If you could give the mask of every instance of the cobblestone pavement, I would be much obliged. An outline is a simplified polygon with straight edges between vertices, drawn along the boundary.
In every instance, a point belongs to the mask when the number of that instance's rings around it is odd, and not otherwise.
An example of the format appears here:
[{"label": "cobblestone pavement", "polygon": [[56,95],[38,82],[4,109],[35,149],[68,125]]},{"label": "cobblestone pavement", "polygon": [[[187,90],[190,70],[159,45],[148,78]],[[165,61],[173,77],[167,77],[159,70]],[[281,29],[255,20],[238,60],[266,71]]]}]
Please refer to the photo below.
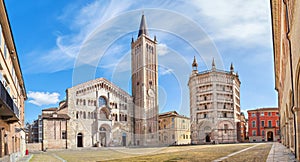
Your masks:
[{"label": "cobblestone pavement", "polygon": [[297,162],[293,153],[283,145],[281,144],[282,143],[274,142],[267,159],[267,162]]}]

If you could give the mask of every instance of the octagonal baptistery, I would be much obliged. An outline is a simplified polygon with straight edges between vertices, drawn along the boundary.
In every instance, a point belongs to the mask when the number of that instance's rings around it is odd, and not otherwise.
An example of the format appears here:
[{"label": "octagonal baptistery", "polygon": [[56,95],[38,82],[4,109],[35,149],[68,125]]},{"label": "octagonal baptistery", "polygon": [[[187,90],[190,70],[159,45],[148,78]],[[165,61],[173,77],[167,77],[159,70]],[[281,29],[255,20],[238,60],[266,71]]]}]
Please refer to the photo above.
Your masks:
[{"label": "octagonal baptistery", "polygon": [[216,69],[214,61],[212,63],[212,68],[206,71],[198,72],[198,65],[195,57],[192,66],[193,70],[188,83],[190,95],[190,109],[191,131],[191,143],[194,144],[219,143],[234,143],[240,141],[241,136],[240,115],[240,82],[238,76],[234,71],[233,65],[232,64],[229,71],[225,71]]},{"label": "octagonal baptistery", "polygon": [[99,78],[75,86],[67,89],[67,93],[68,115],[70,116],[70,120],[68,128],[68,137],[69,143],[68,148],[87,147],[98,146],[96,147],[117,146],[128,146],[132,144],[132,134],[133,100],[129,94],[117,86],[103,78]]}]

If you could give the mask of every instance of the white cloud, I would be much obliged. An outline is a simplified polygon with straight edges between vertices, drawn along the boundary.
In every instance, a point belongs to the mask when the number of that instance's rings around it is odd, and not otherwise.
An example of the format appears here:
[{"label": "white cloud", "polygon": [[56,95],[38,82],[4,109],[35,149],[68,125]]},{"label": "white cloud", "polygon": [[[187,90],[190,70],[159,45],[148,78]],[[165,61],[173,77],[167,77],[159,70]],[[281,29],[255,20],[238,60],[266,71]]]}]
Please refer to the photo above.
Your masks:
[{"label": "white cloud", "polygon": [[174,70],[169,68],[167,69],[163,68],[159,68],[159,73],[162,77],[162,75],[166,75],[174,73]]},{"label": "white cloud", "polygon": [[[82,5],[74,3],[66,7],[63,14],[58,17],[58,20],[63,22],[71,32],[69,33],[61,33],[57,34],[56,43],[53,48],[43,51],[35,51],[32,67],[31,66],[32,61],[27,67],[26,72],[53,72],[73,68],[75,62],[82,48],[85,44],[87,40],[95,31],[98,27],[104,24],[128,11],[134,11],[141,8],[163,9],[177,12],[196,22],[200,27],[200,24],[214,41],[227,42],[231,42],[229,47],[243,45],[250,48],[258,45],[269,46],[270,38],[270,25],[269,5],[266,1],[256,0],[249,1],[233,0],[229,3],[222,0],[207,1],[203,0],[196,0],[184,2],[180,1],[154,1],[150,3],[141,2],[137,3],[133,1],[103,1],[98,0]],[[163,19],[166,15],[157,15],[153,20],[148,19],[151,15],[147,12],[147,22],[150,27],[161,25],[162,26],[172,26],[173,32],[184,34],[188,33],[190,37],[196,36],[198,31],[191,31],[190,25],[173,18]],[[158,54],[162,56],[166,55],[172,46],[161,43],[157,47]],[[89,53],[95,54],[94,48],[89,48],[89,51],[84,51],[85,55],[89,57],[85,57],[84,63],[91,64],[97,62],[94,57],[90,57]],[[102,29],[112,31],[127,27],[113,22],[110,26],[102,26]],[[203,44],[207,44],[207,39],[198,36],[197,40],[193,39],[187,40],[198,41],[197,45],[202,45],[201,41],[206,40]],[[99,41],[98,46],[102,46],[101,42],[105,42],[110,35],[105,35],[105,37],[93,41]],[[126,21],[129,25],[133,20],[128,18]],[[210,53],[210,51],[205,51],[204,53]],[[112,65],[112,61],[107,63]],[[172,41],[167,38],[164,40]],[[104,52],[100,50],[98,53]],[[104,66],[107,64],[101,64]]]},{"label": "white cloud", "polygon": [[55,92],[51,93],[47,92],[35,92],[29,91],[29,93],[27,95],[29,99],[29,101],[28,102],[38,106],[47,105],[55,104],[59,102],[59,98],[57,98],[61,95],[60,94]]},{"label": "white cloud", "polygon": [[[249,1],[233,0],[228,3],[227,1],[221,0],[208,1],[204,0],[195,0],[190,2],[193,7],[198,11],[198,14],[194,14],[190,15],[193,19],[197,21],[207,29],[214,40],[232,40],[234,45],[235,42],[239,42],[239,44],[247,44],[248,46],[259,45],[265,46],[270,44],[260,42],[270,42],[270,16],[269,1],[253,0]],[[199,22],[199,20],[203,21],[204,18],[205,22]],[[200,15],[203,19],[198,19]]]},{"label": "white cloud", "polygon": [[161,43],[157,45],[157,53],[159,56],[163,56],[167,54],[169,52],[168,48],[166,44]]}]

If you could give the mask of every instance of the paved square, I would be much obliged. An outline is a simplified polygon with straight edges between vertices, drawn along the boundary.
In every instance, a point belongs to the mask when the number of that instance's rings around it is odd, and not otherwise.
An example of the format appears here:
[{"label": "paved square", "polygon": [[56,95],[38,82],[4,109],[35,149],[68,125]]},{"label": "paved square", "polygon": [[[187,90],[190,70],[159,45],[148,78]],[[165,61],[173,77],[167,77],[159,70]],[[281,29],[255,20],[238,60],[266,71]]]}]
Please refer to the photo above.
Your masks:
[{"label": "paved square", "polygon": [[40,152],[34,153],[32,158],[31,158],[30,162],[47,161],[78,161],[78,162],[82,161],[86,162],[93,161],[212,161],[217,160],[222,158],[221,162],[222,161],[266,161],[272,145],[271,143],[250,144],[249,143],[245,144],[233,144],[211,145],[183,146],[172,147],[154,148],[93,148],[77,150],[61,150],[44,152]]}]

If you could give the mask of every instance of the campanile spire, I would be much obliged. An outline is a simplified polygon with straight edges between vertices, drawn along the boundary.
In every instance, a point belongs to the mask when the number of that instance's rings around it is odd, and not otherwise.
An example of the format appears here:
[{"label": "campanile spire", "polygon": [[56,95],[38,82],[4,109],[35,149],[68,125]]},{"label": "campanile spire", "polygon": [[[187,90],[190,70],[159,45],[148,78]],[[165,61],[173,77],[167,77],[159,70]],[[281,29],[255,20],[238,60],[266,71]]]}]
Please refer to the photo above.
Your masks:
[{"label": "campanile spire", "polygon": [[139,31],[138,36],[139,37],[143,34],[148,35],[147,27],[145,18],[144,14],[143,14],[141,19]]}]

